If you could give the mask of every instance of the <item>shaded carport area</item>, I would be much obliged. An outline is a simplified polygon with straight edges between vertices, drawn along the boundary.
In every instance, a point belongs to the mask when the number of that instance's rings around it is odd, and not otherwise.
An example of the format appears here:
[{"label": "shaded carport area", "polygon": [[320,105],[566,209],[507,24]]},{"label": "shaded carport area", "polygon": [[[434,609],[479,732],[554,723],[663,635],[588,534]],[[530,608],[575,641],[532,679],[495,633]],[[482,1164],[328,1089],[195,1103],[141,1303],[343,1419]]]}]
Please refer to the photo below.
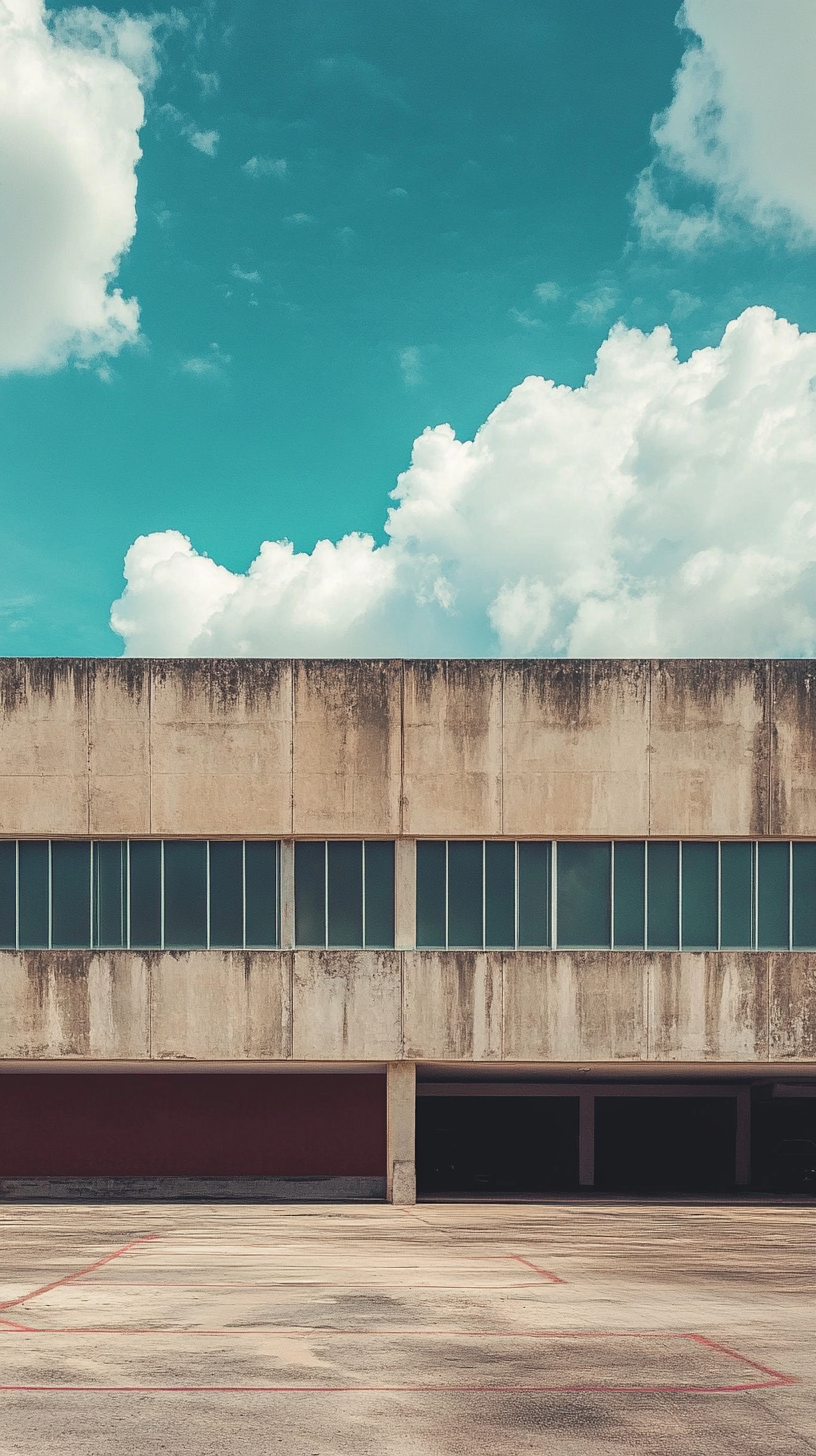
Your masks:
[{"label": "shaded carport area", "polygon": [[759,1080],[683,1078],[628,1081],[620,1079],[511,1080],[503,1079],[424,1074],[417,1082],[417,1184],[419,1196],[536,1194],[580,1191],[605,1193],[725,1195],[753,1190],[816,1193],[816,1084]]}]

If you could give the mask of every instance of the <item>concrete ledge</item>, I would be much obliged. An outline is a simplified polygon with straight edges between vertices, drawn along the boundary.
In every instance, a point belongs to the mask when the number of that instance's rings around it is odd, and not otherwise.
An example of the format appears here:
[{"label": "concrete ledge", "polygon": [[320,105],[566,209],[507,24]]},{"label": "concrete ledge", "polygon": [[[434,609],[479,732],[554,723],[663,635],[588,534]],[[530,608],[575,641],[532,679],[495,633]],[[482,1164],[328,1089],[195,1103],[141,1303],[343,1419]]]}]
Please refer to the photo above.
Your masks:
[{"label": "concrete ledge", "polygon": [[286,1203],[293,1202],[330,1202],[385,1201],[386,1177],[368,1176],[283,1177],[226,1176],[222,1177],[160,1176],[77,1177],[65,1176],[18,1177],[0,1178],[0,1202],[104,1202],[221,1201]]}]

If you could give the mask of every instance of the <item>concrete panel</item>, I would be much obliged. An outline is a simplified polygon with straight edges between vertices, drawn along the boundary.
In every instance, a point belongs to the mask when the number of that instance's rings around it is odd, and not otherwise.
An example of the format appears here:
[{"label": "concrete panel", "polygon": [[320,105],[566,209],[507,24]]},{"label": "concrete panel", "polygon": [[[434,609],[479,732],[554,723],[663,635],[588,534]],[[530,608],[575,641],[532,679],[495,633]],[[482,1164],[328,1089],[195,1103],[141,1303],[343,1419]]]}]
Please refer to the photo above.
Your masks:
[{"label": "concrete panel", "polygon": [[152,769],[151,832],[156,835],[193,835],[278,836],[291,832],[291,664],[275,660],[213,660],[156,662],[152,666],[151,753]]},{"label": "concrete panel", "polygon": [[8,835],[83,835],[88,833],[88,714],[86,663],[68,659],[1,659],[0,664],[0,833]]},{"label": "concrete panel", "polygon": [[570,661],[526,661],[505,663],[503,723],[504,793],[504,833],[508,835],[646,835],[648,828],[649,663],[635,662]]},{"label": "concrete panel", "polygon": [[774,953],[769,956],[769,1057],[771,1061],[801,1060],[816,1061],[816,952],[790,952],[786,953]]},{"label": "concrete panel", "polygon": [[294,664],[294,833],[304,835],[396,835],[399,831],[401,740],[401,667],[397,661],[301,661]]},{"label": "concrete panel", "polygon": [[388,1063],[386,1080],[387,1114],[386,1195],[389,1202],[406,1205],[416,1203],[415,1131],[416,1113],[416,1063],[402,1061]]},{"label": "concrete panel", "polygon": [[620,952],[576,951],[543,953],[523,952],[503,954],[504,1059],[510,1061],[639,1061],[646,1056],[646,1033],[644,997],[644,957]]},{"label": "concrete panel", "polygon": [[768,664],[763,661],[690,661],[654,662],[652,669],[651,712],[650,834],[666,836],[736,836],[768,833],[769,739]]},{"label": "concrete panel", "polygon": [[150,675],[148,665],[139,660],[92,660],[88,665],[88,742],[90,834],[124,837],[150,834]]},{"label": "concrete panel", "polygon": [[0,987],[2,991],[2,1014],[0,1018],[0,1058],[32,1058],[144,1059],[149,1055],[148,974],[145,962],[137,953],[74,951],[44,951],[0,952]]},{"label": "concrete panel", "polygon": [[415,951],[404,953],[404,1026],[405,1056],[424,1059],[488,1061],[502,1058],[502,964],[500,954],[471,951]]},{"label": "concrete panel", "polygon": [[801,661],[777,661],[771,665],[773,689],[773,739],[771,751],[770,798],[770,834],[816,836],[816,663]]},{"label": "concrete panel", "polygon": [[297,1060],[399,1060],[402,1055],[401,1007],[401,955],[396,952],[335,951],[298,951],[294,953],[292,1055]]},{"label": "concrete panel", "polygon": [[497,662],[448,660],[404,663],[404,732],[403,831],[406,835],[490,836],[502,834],[502,783],[501,726],[502,664]]},{"label": "concrete panel", "polygon": [[762,953],[728,951],[704,953],[665,953],[649,956],[649,1058],[664,1061],[766,1061],[768,1054],[768,956]]},{"label": "concrete panel", "polygon": [[153,1059],[241,1060],[286,1059],[291,1055],[291,953],[267,951],[154,952],[151,957],[151,1047]]}]

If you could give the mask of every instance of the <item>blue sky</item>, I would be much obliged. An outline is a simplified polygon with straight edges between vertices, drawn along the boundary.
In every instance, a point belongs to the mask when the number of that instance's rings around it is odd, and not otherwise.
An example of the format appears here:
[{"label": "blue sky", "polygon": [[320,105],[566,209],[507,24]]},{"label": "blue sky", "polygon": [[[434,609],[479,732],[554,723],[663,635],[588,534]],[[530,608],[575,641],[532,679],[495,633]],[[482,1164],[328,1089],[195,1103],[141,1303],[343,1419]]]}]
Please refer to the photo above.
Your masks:
[{"label": "blue sky", "polygon": [[[764,39],[759,18],[753,57],[723,21],[723,0],[699,0],[679,26],[676,0],[519,0],[383,5],[372,0],[307,0],[293,7],[243,0],[181,5],[163,17],[139,4],[94,12],[54,4],[48,31],[32,0],[12,0],[35,66],[99,61],[89,85],[87,135],[128,131],[134,72],[145,102],[134,236],[127,247],[127,165],[113,161],[107,199],[122,191],[121,224],[112,221],[108,282],[140,308],[117,338],[77,321],[46,345],[11,342],[0,387],[2,495],[0,651],[13,654],[103,654],[153,652],[678,652],[704,650],[725,600],[732,617],[710,651],[812,652],[815,560],[790,540],[808,533],[816,495],[808,394],[816,319],[812,202],[797,176],[774,196],[759,111],[754,154],[738,154],[737,134]],[[3,132],[22,119],[0,114],[0,186],[37,188],[40,223],[65,258],[106,201],[78,189],[75,204],[57,206],[61,122],[58,97],[51,131],[31,135],[4,170]],[[776,479],[759,446],[730,479],[716,440],[739,439],[759,408],[771,421],[795,412],[796,438],[786,439],[784,535],[759,566]],[[722,370],[753,380],[718,431],[676,439],[677,396],[689,388],[707,420]],[[816,36],[798,0],[781,0],[777,16],[790,32],[769,85],[791,86],[790,67]],[[703,85],[718,86],[718,135],[694,155],[681,105]],[[383,532],[390,495],[423,430],[444,425],[477,450],[463,455],[444,433],[423,437],[390,538]],[[136,560],[116,635],[107,624],[128,549],[143,536],[155,544]],[[752,528],[731,561],[732,519],[749,480]],[[707,366],[684,376],[668,342],[639,340],[667,324],[681,363],[706,348]],[[34,296],[41,289],[26,237],[11,261]],[[270,551],[262,580],[244,576],[263,543],[285,540],[301,555]],[[562,394],[511,394],[528,375],[571,387]],[[455,519],[434,535],[416,523],[448,505],[456,489]],[[606,404],[594,357],[614,326]],[[753,306],[732,346],[720,345],[727,325]],[[634,395],[641,401],[626,444],[617,437]],[[371,533],[373,543],[336,549],[347,533]],[[725,521],[703,520],[712,491]],[[751,29],[757,0],[746,0],[743,29]],[[799,327],[782,334],[767,309]],[[704,60],[715,80],[688,70]],[[8,31],[5,65],[20,38]],[[584,443],[602,430],[597,457]]]}]

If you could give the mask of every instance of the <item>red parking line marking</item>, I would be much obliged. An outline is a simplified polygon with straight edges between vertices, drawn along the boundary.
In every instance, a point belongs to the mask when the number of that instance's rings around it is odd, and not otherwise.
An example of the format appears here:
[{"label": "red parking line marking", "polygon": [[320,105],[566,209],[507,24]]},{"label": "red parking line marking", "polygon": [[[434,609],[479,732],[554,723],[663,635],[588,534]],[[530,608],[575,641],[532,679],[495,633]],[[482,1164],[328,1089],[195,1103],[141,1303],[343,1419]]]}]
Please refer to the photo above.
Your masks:
[{"label": "red parking line marking", "polygon": [[556,1284],[564,1284],[568,1282],[548,1270],[543,1269],[524,1258],[516,1254],[507,1255],[507,1257],[517,1261],[534,1271],[550,1282]]},{"label": "red parking line marking", "polygon": [[144,1243],[158,1239],[159,1235],[151,1235],[136,1238],[120,1248],[78,1271],[64,1276],[17,1298],[0,1302],[0,1311],[16,1307],[65,1284],[76,1281],[85,1275],[117,1259],[134,1248]]}]

